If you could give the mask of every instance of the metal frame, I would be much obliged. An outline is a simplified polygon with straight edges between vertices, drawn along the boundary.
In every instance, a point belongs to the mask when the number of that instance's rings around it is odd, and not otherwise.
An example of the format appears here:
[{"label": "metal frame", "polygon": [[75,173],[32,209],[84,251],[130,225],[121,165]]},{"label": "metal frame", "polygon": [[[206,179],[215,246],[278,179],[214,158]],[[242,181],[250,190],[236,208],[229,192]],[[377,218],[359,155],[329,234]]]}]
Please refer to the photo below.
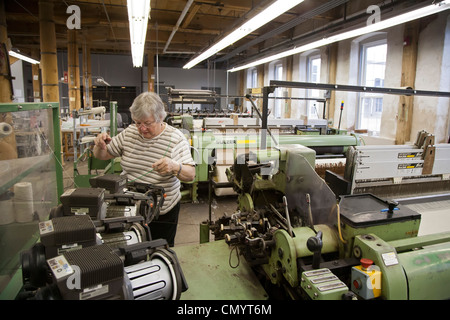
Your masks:
[{"label": "metal frame", "polygon": [[[333,91],[367,92],[372,93],[376,93],[411,96],[421,96],[444,97],[450,98],[450,92],[419,90],[409,88],[404,89],[400,88],[371,87],[365,86],[344,85],[302,82],[271,80],[269,86],[263,88],[263,102],[262,129],[267,129],[268,104],[269,94],[273,92],[276,87],[310,89],[315,89]],[[266,149],[266,135],[263,131],[261,139],[261,149]]]},{"label": "metal frame", "polygon": [[390,94],[398,95],[415,96],[413,95],[422,96],[446,97],[450,97],[450,92],[434,91],[421,90],[417,90],[410,88],[403,89],[401,88],[371,87],[365,86],[344,85],[332,84],[312,83],[306,82],[297,82],[285,81],[272,80],[270,83],[270,87],[276,87],[299,88],[310,89],[331,90],[340,91],[363,92]]},{"label": "metal frame", "polygon": [[[96,175],[91,174],[91,167],[92,166],[88,165],[88,171],[87,175],[80,174],[78,170],[78,166],[86,154],[91,158],[92,154],[89,147],[86,147],[77,158],[77,148],[80,144],[78,142],[76,138],[76,129],[74,124],[74,162],[73,166],[74,170],[74,182],[76,187],[90,187],[89,179]],[[118,106],[117,101],[110,101],[110,122],[109,126],[110,132],[110,136],[112,137],[117,135],[117,114]],[[105,172],[109,172],[111,170],[114,174],[114,165],[116,161],[115,159],[111,159],[103,162],[108,163],[105,167]],[[105,128],[103,127],[97,127],[100,128]]]}]

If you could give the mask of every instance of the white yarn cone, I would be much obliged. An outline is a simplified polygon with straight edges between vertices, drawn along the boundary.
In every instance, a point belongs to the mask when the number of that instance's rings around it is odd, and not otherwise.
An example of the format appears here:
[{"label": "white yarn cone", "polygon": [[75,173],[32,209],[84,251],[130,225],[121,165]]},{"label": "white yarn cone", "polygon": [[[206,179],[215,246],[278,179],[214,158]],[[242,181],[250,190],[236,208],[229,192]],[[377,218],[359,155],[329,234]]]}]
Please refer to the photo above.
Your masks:
[{"label": "white yarn cone", "polygon": [[14,185],[14,203],[15,221],[20,223],[31,222],[33,219],[34,214],[33,197],[32,184],[29,182],[21,182]]}]

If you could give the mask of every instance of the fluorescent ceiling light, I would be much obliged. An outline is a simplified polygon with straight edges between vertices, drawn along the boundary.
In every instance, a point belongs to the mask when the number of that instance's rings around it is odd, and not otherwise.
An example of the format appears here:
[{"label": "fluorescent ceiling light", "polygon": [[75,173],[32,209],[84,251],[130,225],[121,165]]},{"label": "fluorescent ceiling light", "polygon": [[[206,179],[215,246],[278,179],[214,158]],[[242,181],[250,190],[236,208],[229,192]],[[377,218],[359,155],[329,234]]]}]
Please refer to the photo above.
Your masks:
[{"label": "fluorescent ceiling light", "polygon": [[257,29],[304,1],[305,0],[278,0],[269,6],[264,10],[235,30],[204,52],[187,63],[183,68],[185,69],[189,69],[218,52]]},{"label": "fluorescent ceiling light", "polygon": [[311,43],[263,58],[253,62],[227,70],[229,72],[233,72],[245,69],[269,62],[289,56],[324,46],[336,42],[360,36],[369,33],[378,31],[411,21],[443,11],[450,9],[450,0],[446,0],[439,3],[434,4],[396,16],[379,22],[368,25],[364,27],[342,33],[318,40]]},{"label": "fluorescent ceiling light", "polygon": [[15,51],[11,50],[9,52],[9,55],[16,58],[21,60],[26,61],[32,64],[38,64],[41,62],[39,61],[38,61]]},{"label": "fluorescent ceiling light", "polygon": [[143,62],[144,52],[148,21],[150,13],[150,0],[128,0],[127,3],[129,23],[130,37],[131,48],[133,64],[134,67],[141,67]]}]

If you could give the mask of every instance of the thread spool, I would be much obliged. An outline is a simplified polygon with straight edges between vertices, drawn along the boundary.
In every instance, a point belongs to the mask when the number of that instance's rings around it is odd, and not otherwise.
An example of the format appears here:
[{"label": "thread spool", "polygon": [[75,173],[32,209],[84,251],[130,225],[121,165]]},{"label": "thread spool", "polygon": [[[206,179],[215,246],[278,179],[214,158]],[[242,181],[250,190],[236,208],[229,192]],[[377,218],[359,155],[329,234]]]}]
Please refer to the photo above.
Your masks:
[{"label": "thread spool", "polygon": [[14,147],[9,143],[3,140],[0,140],[0,160],[5,160],[16,159],[17,157],[17,152],[15,147]]},{"label": "thread spool", "polygon": [[11,125],[5,122],[1,122],[0,125],[0,138],[3,138],[8,136],[12,133],[13,129]]},{"label": "thread spool", "polygon": [[106,112],[106,108],[104,107],[95,107],[91,109],[91,112],[94,114],[99,114],[104,113]]},{"label": "thread spool", "polygon": [[21,223],[29,222],[33,221],[34,214],[33,197],[32,184],[29,182],[19,182],[14,185],[14,207],[15,221]]},{"label": "thread spool", "polygon": [[[218,165],[220,166],[216,166],[216,176],[212,178],[214,179],[220,183],[228,182],[228,179],[226,175],[226,168],[228,168],[228,166],[222,165]],[[228,187],[230,188],[215,188],[214,191],[216,196],[236,195],[236,192],[232,189],[234,188]]]}]

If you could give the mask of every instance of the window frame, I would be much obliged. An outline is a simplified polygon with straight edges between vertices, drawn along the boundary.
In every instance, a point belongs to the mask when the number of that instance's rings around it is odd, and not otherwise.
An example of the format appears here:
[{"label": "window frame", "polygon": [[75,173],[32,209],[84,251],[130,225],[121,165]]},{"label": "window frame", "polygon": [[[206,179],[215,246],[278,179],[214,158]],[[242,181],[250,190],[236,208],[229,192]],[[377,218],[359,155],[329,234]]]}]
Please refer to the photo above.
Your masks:
[{"label": "window frame", "polygon": [[[273,111],[273,117],[278,119],[282,117],[282,102],[285,100],[280,99],[276,99],[283,97],[283,92],[282,88],[279,87],[275,88],[275,89],[273,94],[275,99],[274,98]],[[273,70],[273,80],[283,80],[283,76],[284,68],[282,61],[277,61],[272,64]]]},{"label": "window frame", "polygon": [[[306,56],[306,82],[320,83],[322,57],[320,51],[316,51]],[[306,100],[306,105],[307,117],[310,119],[319,119],[319,113],[316,104],[316,111],[312,114],[311,109],[315,102],[310,100]],[[315,81],[312,80],[312,62],[315,60],[319,60],[319,71],[317,76],[319,78]],[[307,89],[305,94],[307,98],[318,98],[321,90],[315,89]],[[313,92],[319,92],[315,97]]]},{"label": "window frame", "polygon": [[[256,67],[252,67],[252,68],[247,69],[247,74],[246,85],[247,89],[258,88],[258,71]],[[245,111],[243,112],[250,112],[250,114],[252,110],[252,106],[251,102],[246,99],[244,99],[245,103]]]},{"label": "window frame", "polygon": [[[357,106],[356,121],[355,125],[357,129],[366,129],[370,131],[375,135],[379,135],[380,133],[382,111],[383,111],[383,94],[374,93],[358,92],[357,96],[358,102]],[[380,87],[384,87],[384,83],[386,71],[387,53],[387,37],[378,35],[377,36],[371,37],[359,43],[359,57],[358,84],[361,86],[366,86],[367,72],[367,50],[377,46],[386,45],[386,56],[384,62],[384,68],[383,83]],[[375,128],[369,126],[363,127],[363,113],[364,104],[369,97],[372,101],[369,103],[375,102],[375,106],[371,105],[370,108],[382,109],[374,112],[375,113],[379,113],[379,117],[373,117],[374,120],[379,119],[375,125]],[[372,117],[366,117],[369,119]]]}]

